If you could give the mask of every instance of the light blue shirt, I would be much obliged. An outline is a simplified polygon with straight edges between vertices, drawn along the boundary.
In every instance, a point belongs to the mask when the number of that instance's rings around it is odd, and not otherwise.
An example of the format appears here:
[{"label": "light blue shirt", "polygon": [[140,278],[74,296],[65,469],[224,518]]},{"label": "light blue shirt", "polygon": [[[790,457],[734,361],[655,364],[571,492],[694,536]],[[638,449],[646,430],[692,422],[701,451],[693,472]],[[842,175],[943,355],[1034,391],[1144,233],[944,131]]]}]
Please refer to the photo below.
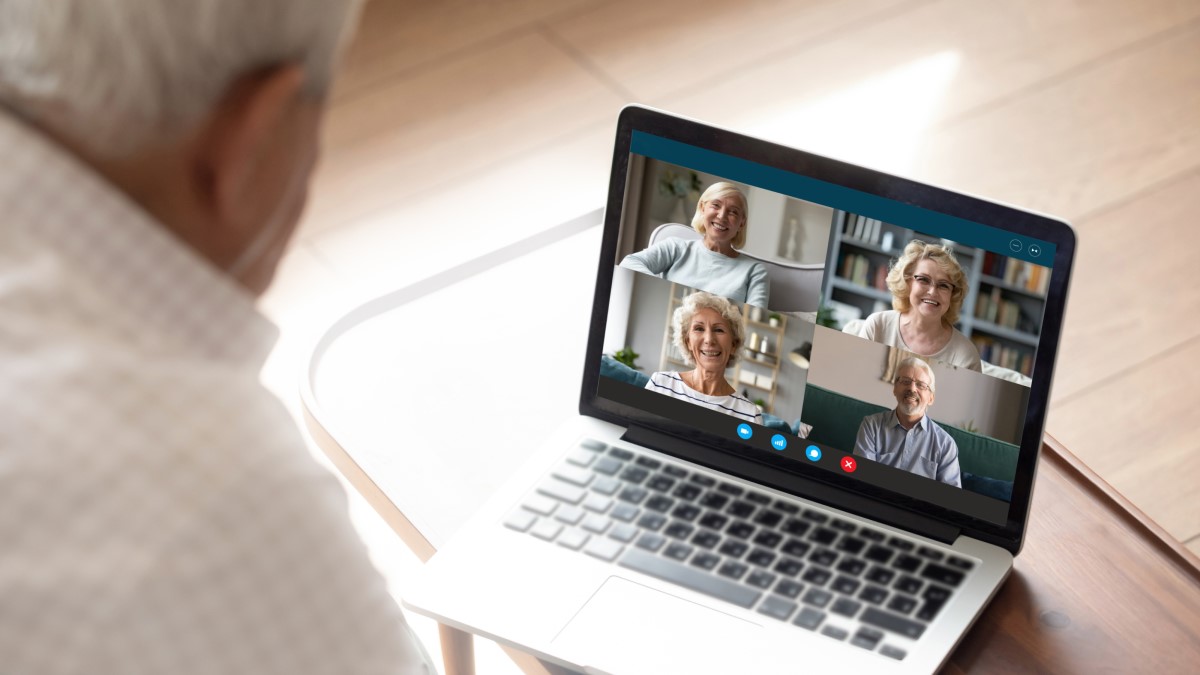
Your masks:
[{"label": "light blue shirt", "polygon": [[943,482],[961,488],[961,473],[958,460],[959,454],[956,443],[950,435],[926,415],[910,430],[906,430],[900,423],[894,410],[867,415],[860,425],[855,443],[854,454],[880,463]]},{"label": "light blue shirt", "polygon": [[621,267],[648,274],[727,298],[733,301],[766,308],[769,292],[768,274],[764,265],[746,256],[730,257],[707,249],[701,240],[687,240],[671,237],[642,251],[628,255],[621,263]]}]

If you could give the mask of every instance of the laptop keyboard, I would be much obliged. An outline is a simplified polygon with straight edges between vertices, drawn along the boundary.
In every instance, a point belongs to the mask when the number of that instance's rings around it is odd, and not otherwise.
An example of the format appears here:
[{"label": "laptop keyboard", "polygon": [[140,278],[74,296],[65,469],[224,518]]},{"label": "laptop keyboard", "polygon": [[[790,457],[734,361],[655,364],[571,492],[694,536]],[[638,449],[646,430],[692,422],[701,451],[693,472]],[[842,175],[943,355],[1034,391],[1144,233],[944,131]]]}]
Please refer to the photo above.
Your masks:
[{"label": "laptop keyboard", "polygon": [[905,640],[918,640],[975,565],[969,560],[837,517],[833,514],[742,487],[654,457],[587,439],[569,453],[566,460],[504,520],[507,527],[711,596],[764,615],[898,660],[906,657]]}]

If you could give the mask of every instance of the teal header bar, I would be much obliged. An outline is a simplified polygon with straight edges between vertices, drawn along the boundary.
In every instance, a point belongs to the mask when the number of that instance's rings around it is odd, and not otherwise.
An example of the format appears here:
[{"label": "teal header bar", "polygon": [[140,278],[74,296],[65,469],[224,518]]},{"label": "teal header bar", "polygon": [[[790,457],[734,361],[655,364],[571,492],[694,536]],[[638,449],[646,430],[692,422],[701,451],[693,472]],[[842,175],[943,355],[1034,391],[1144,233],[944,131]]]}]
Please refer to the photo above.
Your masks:
[{"label": "teal header bar", "polygon": [[1002,230],[997,228],[811,178],[787,171],[634,130],[630,150],[638,154],[848,212],[873,218],[935,237],[990,251],[1016,259],[1051,268],[1057,248],[1052,243]]}]

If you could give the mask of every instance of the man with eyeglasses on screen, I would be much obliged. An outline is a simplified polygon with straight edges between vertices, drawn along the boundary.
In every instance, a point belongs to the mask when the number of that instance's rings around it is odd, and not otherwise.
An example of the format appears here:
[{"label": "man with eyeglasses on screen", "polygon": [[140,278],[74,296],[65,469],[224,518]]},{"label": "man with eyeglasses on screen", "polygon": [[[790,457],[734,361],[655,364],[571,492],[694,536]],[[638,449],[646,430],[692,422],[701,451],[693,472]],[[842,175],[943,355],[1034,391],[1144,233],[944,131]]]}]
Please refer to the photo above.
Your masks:
[{"label": "man with eyeglasses on screen", "polygon": [[864,418],[857,433],[853,454],[890,466],[956,486],[961,487],[961,472],[958,461],[959,453],[955,442],[950,435],[926,415],[926,411],[935,401],[935,376],[929,365],[918,357],[908,357],[900,362],[893,387],[897,405],[895,409],[870,415]]}]

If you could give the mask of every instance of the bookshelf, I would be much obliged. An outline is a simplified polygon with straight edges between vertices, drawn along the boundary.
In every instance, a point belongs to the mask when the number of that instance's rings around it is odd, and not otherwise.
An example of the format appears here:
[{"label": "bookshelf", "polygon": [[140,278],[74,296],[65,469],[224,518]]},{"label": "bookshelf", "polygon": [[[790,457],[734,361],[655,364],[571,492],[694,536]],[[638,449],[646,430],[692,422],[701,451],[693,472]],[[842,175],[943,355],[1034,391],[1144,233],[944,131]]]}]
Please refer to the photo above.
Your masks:
[{"label": "bookshelf", "polygon": [[[753,401],[761,400],[764,412],[771,412],[775,402],[783,354],[781,350],[788,319],[787,315],[774,314],[764,309],[742,304],[741,309],[745,322],[745,341],[739,351],[737,363],[725,373],[727,380],[737,391]],[[672,323],[675,310],[682,304],[683,299],[695,290],[672,282],[666,316],[664,336],[660,359],[660,371],[686,371],[692,368],[677,357],[672,340]]]},{"label": "bookshelf", "polygon": [[[1029,375],[1032,371],[1033,354],[1038,342],[1050,269],[955,243],[922,236],[928,242],[950,244],[967,277],[967,290],[956,327],[976,345],[984,361]],[[822,291],[823,303],[834,308],[839,328],[852,318],[863,318],[875,312],[891,309],[892,296],[885,283],[887,271],[909,241],[917,236],[914,230],[838,210],[835,214],[828,259],[835,264],[825,279]]]}]

